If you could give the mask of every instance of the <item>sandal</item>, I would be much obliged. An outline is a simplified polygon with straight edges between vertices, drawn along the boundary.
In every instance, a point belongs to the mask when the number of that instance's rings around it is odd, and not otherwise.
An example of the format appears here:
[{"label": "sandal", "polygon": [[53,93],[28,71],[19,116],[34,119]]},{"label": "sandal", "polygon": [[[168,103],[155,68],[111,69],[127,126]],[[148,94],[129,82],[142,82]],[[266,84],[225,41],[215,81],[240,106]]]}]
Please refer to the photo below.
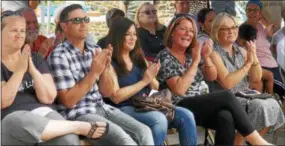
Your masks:
[{"label": "sandal", "polygon": [[[99,126],[98,126],[96,122],[94,123],[89,123],[91,124],[91,128],[86,137],[91,139],[95,139],[94,138],[92,138],[93,135]],[[102,137],[108,133],[109,128],[109,124],[107,122],[106,124],[106,130],[105,131],[100,137],[96,138],[97,139],[101,138]]]}]

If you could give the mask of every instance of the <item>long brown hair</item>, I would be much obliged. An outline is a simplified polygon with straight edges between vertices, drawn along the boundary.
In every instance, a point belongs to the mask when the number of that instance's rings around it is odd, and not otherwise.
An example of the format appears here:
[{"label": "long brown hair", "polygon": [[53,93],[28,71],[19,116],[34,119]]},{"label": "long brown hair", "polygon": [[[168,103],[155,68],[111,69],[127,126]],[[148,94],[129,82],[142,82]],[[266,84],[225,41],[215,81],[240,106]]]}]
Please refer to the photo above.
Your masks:
[{"label": "long brown hair", "polygon": [[[114,67],[114,68],[118,76],[120,76],[129,72],[127,69],[126,64],[123,59],[122,56],[124,50],[125,36],[127,32],[132,25],[135,26],[134,22],[133,22],[127,18],[119,18],[119,19],[115,21],[114,25],[111,26],[108,36],[107,41],[109,43],[112,45],[113,49],[112,61],[117,64]],[[134,49],[130,51],[130,57],[133,64],[144,70],[145,70],[147,66],[145,61],[144,54],[139,43],[139,40],[137,40]]]},{"label": "long brown hair", "polygon": [[168,47],[169,48],[171,48],[173,43],[172,38],[172,34],[175,29],[179,24],[181,21],[185,19],[190,21],[192,23],[194,31],[194,35],[191,43],[187,49],[187,51],[190,51],[190,49],[196,46],[197,42],[197,27],[194,19],[189,17],[189,16],[186,15],[184,16],[184,15],[177,18],[169,24],[168,28],[166,30],[164,37],[164,45]]}]

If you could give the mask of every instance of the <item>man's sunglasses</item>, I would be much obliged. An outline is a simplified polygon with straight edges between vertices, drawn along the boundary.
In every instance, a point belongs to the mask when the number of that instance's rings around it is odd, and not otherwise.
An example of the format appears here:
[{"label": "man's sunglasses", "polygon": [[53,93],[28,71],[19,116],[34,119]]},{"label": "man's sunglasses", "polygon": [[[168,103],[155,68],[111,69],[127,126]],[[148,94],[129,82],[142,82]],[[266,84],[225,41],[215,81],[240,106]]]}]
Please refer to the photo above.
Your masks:
[{"label": "man's sunglasses", "polygon": [[11,16],[21,16],[19,14],[15,12],[10,10],[6,10],[6,11],[1,12],[1,20],[6,17]]},{"label": "man's sunglasses", "polygon": [[89,23],[90,22],[90,18],[86,16],[87,17],[81,18],[79,17],[73,18],[65,21],[63,22],[67,22],[66,23],[70,21],[71,22],[74,24],[80,24],[84,22],[85,23]]},{"label": "man's sunglasses", "polygon": [[140,13],[145,13],[147,15],[153,15],[151,14],[155,15],[157,12],[157,10],[147,10],[149,11],[144,11]]}]

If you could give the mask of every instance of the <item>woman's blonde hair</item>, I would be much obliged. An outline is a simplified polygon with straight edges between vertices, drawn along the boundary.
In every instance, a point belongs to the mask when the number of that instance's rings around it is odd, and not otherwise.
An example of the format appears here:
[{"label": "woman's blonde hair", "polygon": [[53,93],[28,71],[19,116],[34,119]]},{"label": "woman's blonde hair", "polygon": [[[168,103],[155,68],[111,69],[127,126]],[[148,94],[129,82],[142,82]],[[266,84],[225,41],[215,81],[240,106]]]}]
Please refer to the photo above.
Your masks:
[{"label": "woman's blonde hair", "polygon": [[226,19],[228,18],[232,20],[233,20],[234,24],[237,26],[238,26],[236,21],[235,20],[234,16],[231,15],[225,12],[221,12],[223,13],[218,14],[213,21],[211,25],[211,38],[214,39],[212,40],[217,42],[219,40],[218,37],[218,33],[220,28],[222,24],[226,23]]},{"label": "woman's blonde hair", "polygon": [[8,20],[12,18],[21,18],[26,24],[26,21],[22,16],[18,15],[10,15],[12,16],[7,16],[3,18],[1,18],[1,30],[3,30],[6,26],[8,24]]},{"label": "woman's blonde hair", "polygon": [[175,29],[180,23],[183,20],[187,20],[191,22],[192,24],[193,30],[194,28],[194,33],[193,33],[194,35],[191,43],[187,49],[187,51],[190,51],[190,49],[196,46],[197,42],[197,28],[196,23],[194,19],[186,15],[182,15],[184,16],[181,16],[172,21],[167,28],[164,36],[164,45],[168,47],[169,48],[171,48],[173,43],[173,40],[172,35]]},{"label": "woman's blonde hair", "polygon": [[[135,24],[137,28],[142,27],[141,23],[140,25],[139,16],[142,8],[147,5],[151,5],[155,7],[155,8],[157,7],[153,4],[149,2],[143,2],[145,3],[141,3],[137,9],[136,11],[135,18]],[[157,17],[157,21],[156,19],[155,26],[157,30],[158,28],[158,30],[162,28],[162,23],[161,25],[158,19],[158,15]],[[157,16],[157,13],[156,14]]]}]

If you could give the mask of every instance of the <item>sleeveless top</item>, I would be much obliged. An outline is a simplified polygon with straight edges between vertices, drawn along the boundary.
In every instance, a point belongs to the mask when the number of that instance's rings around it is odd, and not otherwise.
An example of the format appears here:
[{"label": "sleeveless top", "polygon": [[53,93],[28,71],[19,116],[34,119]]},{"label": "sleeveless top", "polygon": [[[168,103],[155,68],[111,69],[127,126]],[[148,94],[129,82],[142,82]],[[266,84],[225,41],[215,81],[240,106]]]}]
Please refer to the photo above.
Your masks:
[{"label": "sleeveless top", "polygon": [[[240,48],[235,44],[233,46],[234,51],[233,56],[230,56],[228,52],[226,52],[224,48],[222,46],[215,42],[213,50],[217,52],[221,57],[225,66],[229,72],[233,72],[236,71],[243,66],[245,61],[242,53],[241,52]],[[248,80],[246,75],[233,89],[232,87],[231,91],[234,93],[238,92],[239,91],[248,89],[249,85]],[[209,83],[211,93],[212,91],[223,90],[223,87],[216,81]]]},{"label": "sleeveless top", "polygon": [[[120,88],[121,88],[132,85],[142,80],[143,75],[145,71],[141,68],[134,64],[133,67],[130,72],[127,73],[119,76],[118,74],[118,81]],[[150,86],[146,86],[134,95],[128,99],[115,106],[120,108],[120,107],[133,105],[132,101],[132,97],[139,96],[148,95],[152,89],[148,87]],[[120,66],[115,62],[113,60],[112,65],[115,67],[113,68],[118,67]]]}]

